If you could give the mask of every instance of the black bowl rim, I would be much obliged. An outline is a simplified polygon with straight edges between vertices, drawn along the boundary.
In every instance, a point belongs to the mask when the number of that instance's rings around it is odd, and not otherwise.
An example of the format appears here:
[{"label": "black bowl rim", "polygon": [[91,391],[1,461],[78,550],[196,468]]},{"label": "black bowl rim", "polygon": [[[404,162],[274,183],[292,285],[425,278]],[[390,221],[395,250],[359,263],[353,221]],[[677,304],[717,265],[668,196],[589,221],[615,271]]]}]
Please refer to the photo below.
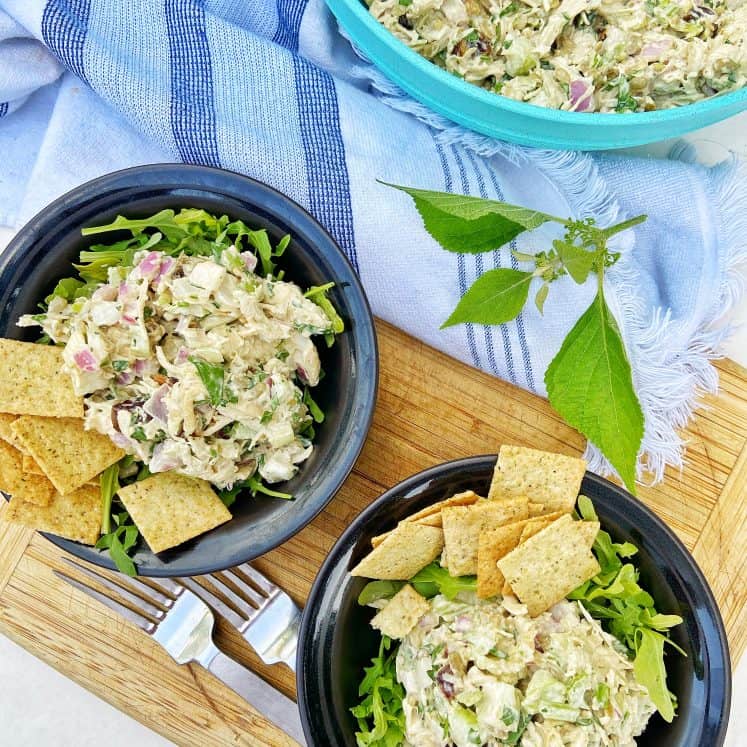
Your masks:
[{"label": "black bowl rim", "polygon": [[[318,608],[324,594],[329,574],[339,564],[341,557],[347,550],[351,540],[370,519],[378,515],[385,506],[398,498],[406,498],[411,491],[425,487],[430,480],[443,476],[454,471],[482,465],[494,465],[497,459],[497,453],[460,458],[437,464],[408,477],[390,488],[362,510],[338,539],[328,554],[313,582],[303,613],[299,633],[296,663],[296,685],[298,704],[305,736],[310,745],[316,744],[309,716],[311,705],[306,698],[306,671],[309,666],[308,659],[313,656],[313,643],[312,628],[319,612]],[[730,716],[732,695],[732,681],[731,660],[726,632],[720,611],[712,591],[703,573],[684,544],[668,525],[647,506],[618,485],[587,470],[584,479],[614,493],[634,511],[638,511],[653,523],[656,530],[663,533],[686,562],[687,566],[685,573],[690,573],[695,580],[707,611],[718,634],[718,651],[724,663],[723,702],[717,740],[711,747],[722,745],[725,738]]]},{"label": "black bowl rim", "polygon": [[[214,190],[216,185],[186,184],[183,180],[191,175],[219,178],[229,177],[240,181],[255,192],[284,206],[288,213],[290,227],[297,226],[300,221],[322,235],[346,267],[349,275],[345,280],[353,290],[364,312],[361,319],[356,319],[356,339],[360,337],[361,324],[372,353],[373,367],[362,378],[366,383],[365,417],[357,439],[344,445],[342,452],[346,457],[337,462],[338,478],[332,483],[327,498],[320,502],[299,522],[290,523],[287,529],[263,544],[255,544],[217,563],[180,567],[172,572],[169,567],[138,569],[141,576],[164,577],[205,575],[253,560],[289,540],[315,519],[335,496],[352,471],[366,441],[374,415],[378,392],[380,366],[378,344],[374,320],[368,299],[359,278],[350,261],[336,240],[318,220],[296,201],[273,187],[246,175],[226,169],[185,163],[158,163],[135,166],[107,173],[74,187],[41,209],[17,232],[0,257],[0,277],[11,267],[15,258],[24,253],[36,242],[39,231],[54,222],[55,218],[89,195],[100,195],[105,189],[142,187],[145,191],[153,184],[128,182],[130,178],[151,175],[162,185],[177,188],[191,186],[208,191]],[[81,557],[81,548],[86,546],[47,532],[39,533],[57,546],[77,557]],[[108,555],[100,553],[93,558],[87,556],[83,559],[112,570],[117,568]],[[260,207],[267,207],[252,197],[251,203]]]}]

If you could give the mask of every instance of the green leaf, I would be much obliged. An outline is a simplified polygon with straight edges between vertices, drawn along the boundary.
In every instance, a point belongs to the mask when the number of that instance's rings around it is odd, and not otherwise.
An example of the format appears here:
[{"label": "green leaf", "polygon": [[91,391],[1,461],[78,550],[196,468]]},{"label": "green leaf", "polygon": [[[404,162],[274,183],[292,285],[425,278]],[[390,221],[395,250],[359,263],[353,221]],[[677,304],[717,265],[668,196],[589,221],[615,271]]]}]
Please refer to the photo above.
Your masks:
[{"label": "green leaf", "polygon": [[365,585],[358,597],[358,604],[362,606],[368,605],[375,601],[382,599],[390,599],[401,589],[405,582],[401,581],[377,580],[369,582]]},{"label": "green leaf", "polygon": [[324,413],[315,401],[309,391],[308,387],[304,387],[303,402],[307,407],[314,421],[318,424],[322,423],[324,421],[325,417]]},{"label": "green leaf", "polygon": [[218,406],[224,401],[224,379],[225,373],[223,365],[219,364],[213,364],[199,358],[192,356],[188,359],[195,367],[201,380],[207,391],[211,405]]},{"label": "green leaf", "polygon": [[525,231],[534,229],[549,221],[564,222],[560,218],[536,211],[502,202],[449,193],[417,189],[380,182],[406,193],[412,197],[430,235],[447,250],[462,253],[479,253],[499,248]]},{"label": "green leaf", "polygon": [[244,482],[244,486],[246,487],[255,495],[259,493],[272,497],[280,498],[286,500],[290,500],[294,497],[291,494],[273,490],[264,485],[260,477],[255,474]]},{"label": "green leaf", "polygon": [[545,380],[550,403],[561,416],[599,448],[617,471],[631,493],[635,493],[635,468],[644,428],[643,414],[633,386],[631,370],[617,325],[605,302],[601,288],[595,299],[570,332],[546,371]]},{"label": "green leaf", "polygon": [[543,314],[544,304],[546,300],[549,293],[549,283],[544,283],[540,288],[537,293],[535,297],[535,304],[540,313]]},{"label": "green leaf", "polygon": [[151,228],[159,231],[172,241],[177,241],[187,234],[187,229],[175,219],[175,211],[167,208],[152,216],[142,219],[130,219],[120,215],[111,223],[106,225],[83,228],[81,232],[83,236],[98,234],[118,230],[128,230],[135,234],[141,233],[146,229]]},{"label": "green leaf", "polygon": [[530,282],[534,277],[532,273],[511,269],[494,269],[483,273],[466,292],[451,315],[440,327],[443,328],[461,323],[472,322],[493,325],[502,324],[515,318],[520,312],[527,300]]},{"label": "green leaf", "polygon": [[582,284],[586,281],[595,261],[595,253],[565,241],[556,240],[552,243],[568,273],[577,284]]},{"label": "green leaf", "polygon": [[461,591],[476,592],[476,576],[468,576],[452,577],[447,570],[441,567],[437,562],[433,562],[424,568],[411,578],[410,582],[420,594],[428,598],[440,593],[449,599],[453,599]]},{"label": "green leaf", "polygon": [[311,286],[304,294],[305,297],[310,299],[320,307],[328,318],[330,320],[333,334],[339,334],[343,332],[345,328],[344,323],[334,306],[327,296],[328,291],[335,286],[335,282],[330,282],[320,286]]},{"label": "green leaf", "polygon": [[647,689],[650,697],[662,717],[666,722],[671,723],[674,717],[674,706],[671,695],[666,686],[666,670],[664,662],[664,644],[666,639],[660,633],[642,628],[639,632],[639,641],[633,665],[636,680]]},{"label": "green leaf", "polygon": [[103,471],[100,476],[101,504],[101,534],[105,535],[111,532],[111,515],[112,499],[119,489],[119,484],[118,480],[119,472],[119,463],[115,463]]}]

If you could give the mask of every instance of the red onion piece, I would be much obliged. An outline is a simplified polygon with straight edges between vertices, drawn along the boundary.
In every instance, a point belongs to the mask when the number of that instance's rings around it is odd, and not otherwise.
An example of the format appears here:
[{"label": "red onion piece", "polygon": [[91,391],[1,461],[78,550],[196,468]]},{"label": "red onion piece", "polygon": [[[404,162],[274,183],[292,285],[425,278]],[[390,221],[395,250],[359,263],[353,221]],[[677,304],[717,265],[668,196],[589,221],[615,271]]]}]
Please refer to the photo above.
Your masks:
[{"label": "red onion piece", "polygon": [[75,363],[79,369],[88,372],[92,372],[99,369],[98,362],[89,349],[83,347],[83,349],[75,353],[73,357]]},{"label": "red onion piece", "polygon": [[589,110],[592,104],[593,87],[583,79],[578,79],[570,82],[570,94],[569,99],[573,110],[581,112]]}]

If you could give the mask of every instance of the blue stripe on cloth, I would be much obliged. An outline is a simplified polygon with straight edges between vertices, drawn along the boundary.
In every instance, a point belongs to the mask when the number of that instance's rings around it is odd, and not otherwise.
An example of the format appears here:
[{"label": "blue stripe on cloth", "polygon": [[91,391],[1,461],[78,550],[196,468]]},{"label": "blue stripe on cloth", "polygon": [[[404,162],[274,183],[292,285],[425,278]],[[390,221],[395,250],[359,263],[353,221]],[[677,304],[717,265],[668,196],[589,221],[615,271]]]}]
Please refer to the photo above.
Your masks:
[{"label": "blue stripe on cloth", "polygon": [[274,42],[288,49],[294,53],[298,51],[300,26],[302,18],[309,0],[276,0],[277,13],[279,22],[276,32],[273,37]]},{"label": "blue stripe on cloth", "polygon": [[165,10],[171,65],[171,96],[170,113],[171,127],[181,159],[185,162],[218,167],[221,165],[217,145],[211,58],[205,27],[204,0],[165,0]]},{"label": "blue stripe on cloth", "polygon": [[340,244],[358,273],[359,269],[355,240],[349,177],[339,117],[337,94],[333,80],[329,74],[296,55],[294,59],[295,84],[307,176],[310,211],[332,234]]},{"label": "blue stripe on cloth", "polygon": [[[526,384],[531,390],[536,392],[536,389],[527,341],[522,312],[517,316],[515,321],[520,345],[524,370],[525,374]],[[504,195],[493,169],[488,166],[489,175],[497,196],[499,200],[505,200]],[[519,265],[513,253],[517,248],[516,240],[510,242],[510,260],[512,269],[518,269]],[[511,376],[512,382],[516,383],[515,378]]]},{"label": "blue stripe on cloth", "polygon": [[[466,335],[469,349],[475,366],[482,368],[482,366],[476,344],[474,326],[472,323],[465,323]],[[464,163],[460,157],[456,146],[452,145],[451,148],[453,156],[456,162],[460,177],[462,194],[469,194],[469,183]],[[458,275],[460,291],[462,297],[467,292],[466,271],[466,262],[464,254],[458,254]]]},{"label": "blue stripe on cloth", "polygon": [[9,105],[7,102],[4,102],[0,103],[0,118],[1,118],[7,115],[9,107]]},{"label": "blue stripe on cloth", "polygon": [[[482,325],[487,355],[489,364],[493,373],[499,375],[498,365],[495,356],[494,343],[492,329],[491,325]],[[465,152],[476,178],[480,195],[485,200],[488,196],[485,181],[481,172],[474,154],[467,149]],[[475,258],[478,277],[483,274],[483,255],[478,253]],[[494,258],[494,267],[495,265],[495,256]]]},{"label": "blue stripe on cloth", "polygon": [[84,48],[88,27],[88,22],[90,11],[90,0],[49,0],[44,9],[42,16],[41,31],[44,42],[70,70],[82,80],[88,83],[84,67]]}]

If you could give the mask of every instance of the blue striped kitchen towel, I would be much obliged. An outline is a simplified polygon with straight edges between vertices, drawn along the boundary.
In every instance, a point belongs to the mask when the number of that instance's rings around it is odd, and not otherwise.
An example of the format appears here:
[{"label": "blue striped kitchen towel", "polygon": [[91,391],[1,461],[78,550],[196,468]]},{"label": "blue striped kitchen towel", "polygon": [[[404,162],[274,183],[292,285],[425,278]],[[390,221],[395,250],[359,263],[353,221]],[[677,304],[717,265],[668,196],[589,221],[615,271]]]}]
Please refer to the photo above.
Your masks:
[{"label": "blue striped kitchen towel", "polygon": [[[442,251],[426,233],[408,197],[378,184],[375,179],[508,200],[560,215],[595,216],[602,223],[645,212],[649,222],[619,238],[623,258],[608,276],[610,302],[623,328],[646,418],[643,465],[660,478],[664,465],[681,461],[682,444],[675,430],[687,420],[699,392],[714,389],[718,380],[710,361],[727,331],[717,323],[741,291],[735,266],[747,253],[747,191],[734,161],[708,170],[681,157],[659,160],[532,150],[488,140],[442,122],[388,84],[347,42],[320,0],[0,0],[0,223],[16,226],[65,190],[108,171],[150,161],[185,161],[233,169],[269,183],[307,207],[336,237],[362,279],[376,314],[463,361],[543,395],[543,374],[563,338],[591,298],[577,292],[567,297],[560,287],[550,294],[543,319],[532,306],[514,322],[497,327],[464,324],[441,332],[438,327],[478,275],[493,267],[518,266],[508,248],[488,255],[460,256]],[[513,246],[535,249],[547,236],[521,237]],[[603,469],[603,462],[590,450],[593,468]]]}]

